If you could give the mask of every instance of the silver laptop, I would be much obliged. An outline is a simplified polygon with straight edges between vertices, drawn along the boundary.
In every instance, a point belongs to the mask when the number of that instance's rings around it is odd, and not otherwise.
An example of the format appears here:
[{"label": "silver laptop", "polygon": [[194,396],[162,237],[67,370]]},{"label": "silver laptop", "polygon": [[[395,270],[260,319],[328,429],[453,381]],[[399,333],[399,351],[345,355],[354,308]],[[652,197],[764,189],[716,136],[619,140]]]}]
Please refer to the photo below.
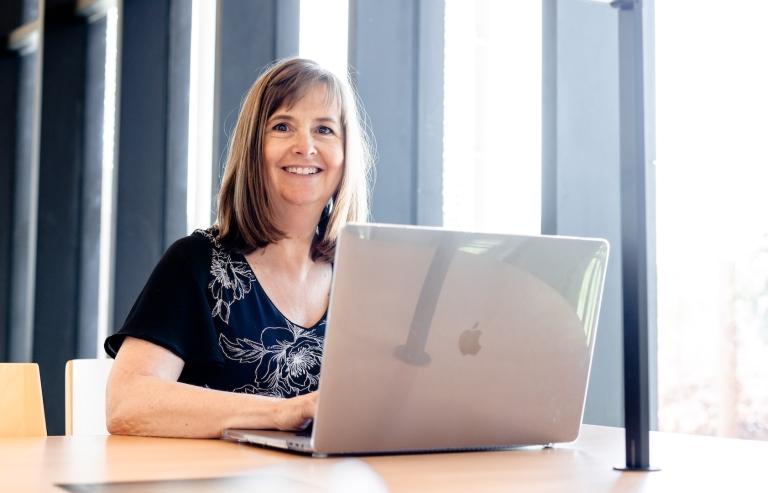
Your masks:
[{"label": "silver laptop", "polygon": [[600,239],[489,234],[450,231],[438,228],[367,224],[347,224],[338,240],[319,388],[318,406],[311,433],[252,430],[226,430],[224,438],[321,455],[501,448],[574,441],[581,424],[609,249],[607,241]]}]

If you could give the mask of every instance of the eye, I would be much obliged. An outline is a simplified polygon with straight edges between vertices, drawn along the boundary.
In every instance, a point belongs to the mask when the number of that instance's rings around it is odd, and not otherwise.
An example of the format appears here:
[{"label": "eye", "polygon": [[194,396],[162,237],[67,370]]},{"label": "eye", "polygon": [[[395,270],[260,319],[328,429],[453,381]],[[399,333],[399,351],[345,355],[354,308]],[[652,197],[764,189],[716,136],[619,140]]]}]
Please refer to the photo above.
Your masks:
[{"label": "eye", "polygon": [[325,126],[321,126],[318,128],[318,132],[323,135],[334,135],[335,133],[333,129],[329,127]]},{"label": "eye", "polygon": [[288,125],[284,123],[276,123],[272,128],[272,130],[280,132],[287,132],[288,130]]}]

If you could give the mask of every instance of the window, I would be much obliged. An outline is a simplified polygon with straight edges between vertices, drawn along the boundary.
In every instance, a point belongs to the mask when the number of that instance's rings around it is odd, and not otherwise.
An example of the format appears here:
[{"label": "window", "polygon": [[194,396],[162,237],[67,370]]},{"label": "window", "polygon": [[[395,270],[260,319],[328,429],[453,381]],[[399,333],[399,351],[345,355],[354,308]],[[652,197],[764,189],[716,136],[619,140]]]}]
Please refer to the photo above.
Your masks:
[{"label": "window", "polygon": [[448,228],[535,234],[540,233],[541,201],[541,2],[511,2],[504,0],[483,0],[477,1],[445,0],[444,185],[444,225]]},{"label": "window", "polygon": [[657,218],[659,426],[661,430],[768,439],[768,387],[765,382],[768,354],[768,217],[765,213],[768,208],[768,150],[763,143],[768,132],[768,69],[762,61],[768,38],[763,22],[768,16],[768,6],[758,2],[722,1],[697,2],[695,15],[681,2],[656,2],[657,197]]},{"label": "window", "polygon": [[[191,233],[195,229],[208,227],[213,219],[212,214],[215,208],[212,196],[212,165],[213,105],[217,2],[205,0],[194,0],[192,4],[190,74],[188,161],[187,188],[187,231]],[[346,74],[347,56],[347,22],[348,0],[330,0],[322,2],[302,0],[300,4],[300,55],[313,59],[339,73]]]},{"label": "window", "polygon": [[114,5],[108,9],[106,16],[106,31],[103,134],[103,153],[101,195],[99,255],[99,284],[96,346],[98,355],[102,357],[106,356],[101,343],[110,332],[112,320],[112,299],[113,295],[112,282],[114,274],[115,195],[116,185],[114,173],[115,158],[116,100],[118,52],[117,48],[118,22],[119,9]]},{"label": "window", "polygon": [[312,59],[336,73],[342,75],[347,75],[348,45],[348,0],[300,0],[299,56]]},{"label": "window", "polygon": [[213,128],[213,107],[215,64],[216,1],[194,0],[192,6],[190,61],[187,192],[187,229],[189,233],[199,228],[206,228],[211,225],[213,208],[212,190]]}]

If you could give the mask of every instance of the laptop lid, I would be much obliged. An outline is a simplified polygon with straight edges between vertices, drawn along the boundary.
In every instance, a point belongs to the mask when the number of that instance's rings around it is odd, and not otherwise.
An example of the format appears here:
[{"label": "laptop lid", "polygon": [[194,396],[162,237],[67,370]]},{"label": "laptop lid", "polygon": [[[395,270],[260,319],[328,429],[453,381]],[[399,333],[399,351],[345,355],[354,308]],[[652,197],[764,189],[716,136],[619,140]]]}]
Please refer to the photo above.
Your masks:
[{"label": "laptop lid", "polygon": [[313,450],[328,454],[485,448],[573,441],[581,423],[609,250],[606,240],[543,236],[525,236],[458,232],[435,228],[351,223],[343,229],[337,247],[317,410],[312,439]]}]

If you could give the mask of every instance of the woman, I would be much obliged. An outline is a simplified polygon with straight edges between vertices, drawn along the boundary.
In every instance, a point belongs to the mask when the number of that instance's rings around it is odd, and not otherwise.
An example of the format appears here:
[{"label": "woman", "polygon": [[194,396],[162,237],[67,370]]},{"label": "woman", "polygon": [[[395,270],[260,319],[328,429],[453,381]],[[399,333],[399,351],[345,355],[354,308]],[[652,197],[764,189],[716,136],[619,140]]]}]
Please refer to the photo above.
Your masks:
[{"label": "woman", "polygon": [[220,193],[217,223],[208,230],[199,230],[173,244],[159,262],[119,332],[105,340],[105,349],[115,360],[107,390],[108,431],[115,434],[185,437],[218,437],[227,428],[299,429],[314,416],[317,388],[336,239],[344,222],[367,220],[367,180],[370,158],[350,86],[312,61],[290,58],[271,67],[252,85],[241,110],[231,143]]}]

